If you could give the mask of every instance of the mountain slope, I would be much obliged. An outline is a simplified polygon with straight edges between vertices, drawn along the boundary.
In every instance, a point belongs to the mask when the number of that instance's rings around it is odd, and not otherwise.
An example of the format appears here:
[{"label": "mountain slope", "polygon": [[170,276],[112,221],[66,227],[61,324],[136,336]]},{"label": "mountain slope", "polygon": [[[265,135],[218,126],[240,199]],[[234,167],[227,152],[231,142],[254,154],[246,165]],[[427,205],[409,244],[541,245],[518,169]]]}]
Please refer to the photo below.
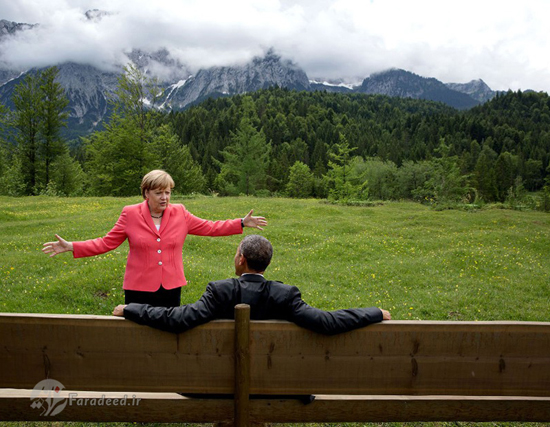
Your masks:
[{"label": "mountain slope", "polygon": [[374,74],[364,80],[362,84],[356,91],[360,93],[371,94],[380,94],[394,97],[398,97],[429,100],[444,103],[458,109],[468,109],[480,103],[468,95],[448,88],[445,84],[434,78],[426,78],[404,70],[398,69],[393,69],[380,73]]},{"label": "mountain slope", "polygon": [[[30,30],[36,26],[31,24],[19,23],[9,21],[2,19],[0,22],[0,41],[8,37],[13,37],[18,33],[23,31]],[[22,71],[12,69],[6,64],[5,64],[0,55],[0,86],[19,76]]]},{"label": "mountain slope", "polygon": [[309,81],[305,72],[290,61],[284,60],[273,52],[269,51],[264,58],[255,57],[250,63],[244,65],[231,67],[215,67],[200,71],[194,76],[185,81],[176,83],[169,88],[163,105],[169,109],[181,109],[210,97],[227,96],[244,93],[275,86],[299,90],[310,90]]},{"label": "mountain slope", "polygon": [[[438,101],[459,109],[467,109],[491,99],[495,94],[481,79],[465,84],[445,84],[433,78],[425,78],[407,71],[395,69],[371,75],[358,86],[345,84],[340,80],[309,79],[305,72],[293,62],[283,59],[270,49],[264,57],[257,57],[247,64],[201,69],[192,77],[185,64],[178,63],[165,48],[153,53],[135,49],[125,53],[127,59],[149,76],[158,77],[165,94],[158,105],[165,111],[184,109],[210,97],[230,96],[275,86],[298,90],[374,94]],[[112,66],[120,72],[102,71],[88,64],[66,63],[58,65],[59,71],[58,82],[65,88],[69,101],[69,135],[74,136],[89,133],[98,127],[108,114],[108,99],[113,95],[122,67]],[[0,102],[10,106],[14,88],[30,70],[11,70],[3,60],[0,50]],[[15,37],[23,31],[33,31],[35,25],[0,20],[0,41],[6,37]],[[99,21],[110,13],[93,9],[85,14],[86,20]]]},{"label": "mountain slope", "polygon": [[460,84],[462,83],[447,83],[446,86],[451,89],[468,95],[479,102],[482,103],[486,102],[493,98],[496,94],[496,92],[490,89],[490,88],[483,80],[479,79],[477,80],[473,80],[468,83]]}]

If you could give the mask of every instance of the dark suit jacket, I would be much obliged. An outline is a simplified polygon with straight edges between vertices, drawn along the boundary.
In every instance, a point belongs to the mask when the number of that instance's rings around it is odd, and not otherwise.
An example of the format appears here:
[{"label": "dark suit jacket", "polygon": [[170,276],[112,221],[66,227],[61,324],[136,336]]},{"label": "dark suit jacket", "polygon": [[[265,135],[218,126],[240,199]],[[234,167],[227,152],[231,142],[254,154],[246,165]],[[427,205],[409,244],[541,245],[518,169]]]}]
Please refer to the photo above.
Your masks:
[{"label": "dark suit jacket", "polygon": [[302,300],[300,292],[297,287],[274,281],[269,281],[260,275],[245,274],[239,278],[228,279],[209,283],[205,292],[197,302],[190,304],[172,308],[154,307],[142,304],[129,304],[124,311],[124,317],[138,323],[174,333],[180,333],[215,319],[234,319],[234,305],[245,303],[251,305],[251,320],[275,319],[291,321],[300,326],[316,332],[330,335],[348,331],[382,321],[383,317],[381,310],[375,307],[365,308],[343,309],[329,312],[311,307]]}]

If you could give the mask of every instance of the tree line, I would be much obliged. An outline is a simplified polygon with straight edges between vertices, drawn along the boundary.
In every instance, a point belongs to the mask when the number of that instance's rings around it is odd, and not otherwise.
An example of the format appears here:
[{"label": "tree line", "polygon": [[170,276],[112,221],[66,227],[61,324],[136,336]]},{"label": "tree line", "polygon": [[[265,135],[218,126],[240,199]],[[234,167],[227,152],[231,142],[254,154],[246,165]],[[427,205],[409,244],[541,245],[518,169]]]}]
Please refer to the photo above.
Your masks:
[{"label": "tree line", "polygon": [[48,190],[53,191],[55,186],[63,186],[69,193],[75,190],[75,183],[66,181],[69,175],[74,180],[83,174],[81,166],[70,156],[68,146],[60,134],[68,116],[66,109],[68,102],[63,89],[55,80],[58,70],[54,67],[30,74],[15,88],[12,100],[15,108],[12,112],[0,104],[0,127],[2,131],[0,142],[0,192],[4,194],[19,195],[37,194]]},{"label": "tree line", "polygon": [[184,111],[166,113],[154,106],[160,94],[159,85],[134,67],[127,67],[121,77],[112,105],[112,113],[103,130],[95,132],[74,144],[71,154],[61,132],[67,117],[67,99],[55,78],[57,70],[52,68],[29,75],[15,88],[12,113],[2,108],[2,160],[0,164],[1,193],[16,195],[36,194],[122,196],[138,194],[141,175],[154,168],[164,168],[175,178],[177,193],[212,192],[223,195],[274,195],[327,198],[348,202],[369,200],[410,199],[431,203],[522,202],[528,193],[539,192],[538,205],[548,205],[550,146],[550,99],[546,93],[507,92],[478,107],[462,112],[435,102],[372,95],[307,92],[271,88],[248,94],[207,100]]}]

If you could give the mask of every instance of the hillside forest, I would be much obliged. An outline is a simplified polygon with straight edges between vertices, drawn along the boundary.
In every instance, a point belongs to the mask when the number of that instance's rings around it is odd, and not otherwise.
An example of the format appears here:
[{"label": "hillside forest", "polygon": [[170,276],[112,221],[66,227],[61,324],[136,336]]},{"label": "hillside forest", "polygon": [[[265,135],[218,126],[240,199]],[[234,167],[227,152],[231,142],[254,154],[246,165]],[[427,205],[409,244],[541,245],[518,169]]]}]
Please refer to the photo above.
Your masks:
[{"label": "hillside forest", "polygon": [[319,198],[351,204],[359,204],[382,200],[413,200],[438,206],[479,206],[490,203],[550,211],[550,100],[548,94],[522,91],[502,93],[486,103],[466,111],[459,111],[439,103],[374,95],[295,91],[279,88],[270,88],[238,96],[210,98],[183,111],[165,112],[155,104],[161,93],[160,84],[130,65],[119,79],[118,89],[111,102],[111,117],[101,128],[75,141],[64,138],[69,102],[61,86],[54,80],[58,71],[55,67],[29,74],[14,90],[12,110],[0,105],[0,194],[15,196],[44,194],[62,196],[137,196],[142,175],[158,167],[169,172],[177,183],[174,192],[182,194],[197,193],[229,195],[283,196],[301,198]]}]

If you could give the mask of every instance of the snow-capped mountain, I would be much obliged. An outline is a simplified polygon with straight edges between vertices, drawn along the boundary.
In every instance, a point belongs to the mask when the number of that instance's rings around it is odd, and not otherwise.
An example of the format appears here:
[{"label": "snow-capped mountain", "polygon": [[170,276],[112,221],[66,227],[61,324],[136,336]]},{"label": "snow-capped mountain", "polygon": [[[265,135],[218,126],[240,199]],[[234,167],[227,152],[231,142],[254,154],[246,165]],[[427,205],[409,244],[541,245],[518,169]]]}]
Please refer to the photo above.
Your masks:
[{"label": "snow-capped mountain", "polygon": [[186,80],[181,80],[172,85],[167,92],[163,104],[167,109],[181,109],[210,97],[227,96],[255,91],[261,89],[276,86],[299,90],[311,90],[306,73],[290,61],[282,59],[271,50],[262,58],[256,57],[250,63],[231,67],[214,67],[200,71]]},{"label": "snow-capped mountain", "polygon": [[[187,67],[174,59],[166,49],[151,52],[135,49],[125,53],[128,60],[147,75],[157,77],[164,93],[157,107],[167,111],[184,109],[209,97],[231,96],[274,86],[307,91],[323,90],[331,92],[377,94],[400,97],[408,97],[442,102],[459,109],[469,108],[493,98],[495,94],[481,79],[464,84],[449,83],[445,84],[434,78],[425,78],[404,70],[390,70],[372,75],[361,81],[330,80],[321,78],[309,79],[305,72],[296,64],[279,56],[271,49],[262,57],[253,58],[249,63],[237,65],[202,69],[192,75]],[[108,115],[109,107],[109,98],[113,96],[122,67],[115,71],[103,71],[88,64],[71,62],[57,65],[59,72],[58,81],[65,88],[69,103],[69,127],[71,136],[86,134],[97,128]],[[14,88],[31,70],[11,70],[3,60],[0,49],[0,101],[10,107]],[[0,20],[0,43],[3,37],[16,37],[18,33],[32,30],[37,26]],[[85,12],[88,20],[101,20],[110,13],[96,10]]]}]

